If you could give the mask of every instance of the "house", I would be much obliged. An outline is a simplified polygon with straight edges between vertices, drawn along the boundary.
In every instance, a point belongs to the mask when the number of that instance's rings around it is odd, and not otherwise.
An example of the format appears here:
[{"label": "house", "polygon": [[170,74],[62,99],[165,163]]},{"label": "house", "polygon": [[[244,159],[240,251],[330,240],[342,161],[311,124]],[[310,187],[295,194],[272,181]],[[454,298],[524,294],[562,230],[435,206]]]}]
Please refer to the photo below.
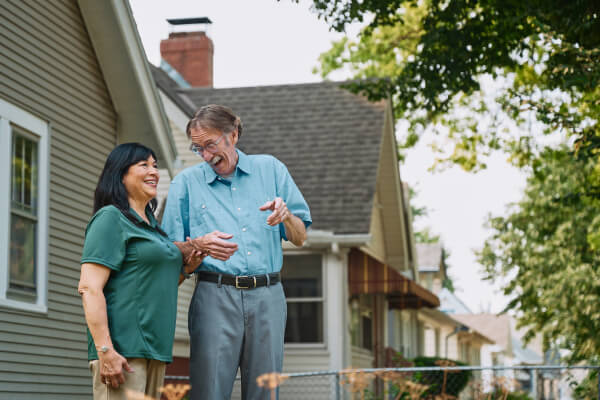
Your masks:
[{"label": "house", "polygon": [[[453,314],[452,317],[464,323],[474,327],[493,339],[496,344],[484,346],[484,352],[488,354],[489,360],[488,365],[513,366],[522,365],[540,365],[544,364],[543,356],[527,346],[523,344],[517,331],[514,319],[507,314],[478,313],[480,314]],[[513,388],[525,391],[535,396],[538,389],[538,383],[533,370],[507,370],[493,373],[489,371],[484,375],[488,381],[495,377],[504,377],[513,382]]]},{"label": "house", "polygon": [[[282,272],[288,305],[284,369],[290,371],[339,370],[350,366],[366,368],[385,366],[385,350],[392,341],[400,342],[405,337],[417,341],[417,310],[425,307],[434,308],[439,305],[438,297],[418,284],[415,249],[407,198],[401,183],[398,165],[391,102],[372,103],[342,88],[343,84],[334,82],[221,89],[206,87],[182,87],[177,81],[191,81],[196,70],[172,66],[180,75],[175,79],[163,70],[154,67],[153,72],[162,97],[173,103],[192,104],[197,108],[205,104],[216,103],[230,106],[242,119],[244,134],[237,145],[248,154],[270,153],[285,163],[310,206],[313,220],[306,244],[300,249],[284,242],[284,264]],[[180,316],[178,320],[176,351],[178,358],[168,369],[167,375],[187,375],[187,308],[193,287],[187,286],[180,289]],[[161,49],[176,48],[190,51],[205,46],[206,35],[178,32],[161,43]],[[178,124],[174,115],[170,123],[181,127],[172,131],[182,159],[186,162],[204,162],[199,158],[192,158],[183,123]],[[406,318],[407,323],[401,331],[390,325],[390,318]],[[164,62],[172,65],[174,56],[171,52]],[[200,56],[194,53],[178,59],[193,59]],[[177,115],[188,115],[183,106]],[[326,384],[322,389],[324,395],[330,391]]]},{"label": "house", "polygon": [[447,268],[445,260],[444,248],[440,242],[434,243],[417,243],[416,247],[418,263],[418,273],[421,284],[429,290],[435,293],[440,293],[444,286],[444,282],[448,279],[447,272]]},{"label": "house", "polygon": [[486,345],[494,344],[493,339],[463,321],[455,319],[451,314],[458,311],[467,313],[471,312],[457,296],[444,286],[448,278],[443,245],[438,241],[437,243],[417,243],[416,247],[418,259],[418,268],[420,280],[423,286],[435,293],[440,298],[440,307],[434,310],[424,309],[419,311],[418,317],[422,331],[423,341],[422,354],[428,356],[438,356],[460,361],[469,365],[482,365],[482,348]]},{"label": "house", "polygon": [[156,151],[161,165],[172,172],[177,153],[161,103],[154,85],[127,1],[68,0],[57,2],[29,2],[7,0],[0,2],[2,49],[0,76],[0,275],[0,398],[19,399],[91,399],[92,386],[87,360],[87,342],[83,312],[77,289],[85,227],[92,214],[93,192],[108,153],[119,143],[133,141],[145,142]]}]

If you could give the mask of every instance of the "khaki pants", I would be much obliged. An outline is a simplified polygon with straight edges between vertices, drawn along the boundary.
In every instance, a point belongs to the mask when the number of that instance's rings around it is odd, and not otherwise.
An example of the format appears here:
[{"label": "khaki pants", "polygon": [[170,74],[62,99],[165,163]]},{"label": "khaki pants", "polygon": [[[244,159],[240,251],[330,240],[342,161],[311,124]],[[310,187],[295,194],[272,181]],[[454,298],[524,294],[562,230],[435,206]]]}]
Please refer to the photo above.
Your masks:
[{"label": "khaki pants", "polygon": [[155,399],[160,398],[160,394],[159,389],[163,384],[165,373],[166,363],[161,361],[138,358],[127,359],[129,366],[135,370],[131,373],[124,371],[125,383],[121,385],[116,389],[109,385],[102,383],[100,374],[99,361],[95,360],[89,362],[90,369],[92,373],[93,381],[93,400],[144,400],[148,398]]}]

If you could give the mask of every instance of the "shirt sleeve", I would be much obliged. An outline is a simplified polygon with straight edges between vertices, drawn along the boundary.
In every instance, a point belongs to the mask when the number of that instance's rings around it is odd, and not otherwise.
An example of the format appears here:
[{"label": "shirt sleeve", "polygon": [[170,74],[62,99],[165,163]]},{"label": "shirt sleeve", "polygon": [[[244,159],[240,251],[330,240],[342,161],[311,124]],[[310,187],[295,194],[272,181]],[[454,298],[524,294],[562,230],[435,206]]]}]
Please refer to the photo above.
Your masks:
[{"label": "shirt sleeve", "polygon": [[116,271],[120,270],[126,255],[126,238],[124,237],[121,216],[121,212],[116,208],[111,206],[99,210],[91,219],[86,229],[85,239],[81,263],[94,263],[102,265]]},{"label": "shirt sleeve", "polygon": [[185,241],[190,234],[189,223],[189,202],[187,186],[182,180],[175,178],[170,185],[164,213],[162,219],[162,228],[167,234],[170,240],[180,242]]},{"label": "shirt sleeve", "polygon": [[[276,188],[277,192],[277,196],[282,198],[285,202],[289,211],[304,222],[305,227],[308,228],[312,223],[309,207],[302,194],[294,181],[287,168],[283,163],[276,159],[275,161],[276,180],[277,184]],[[288,240],[285,233],[285,229],[283,223],[280,226],[280,230],[281,236],[284,240]]]}]

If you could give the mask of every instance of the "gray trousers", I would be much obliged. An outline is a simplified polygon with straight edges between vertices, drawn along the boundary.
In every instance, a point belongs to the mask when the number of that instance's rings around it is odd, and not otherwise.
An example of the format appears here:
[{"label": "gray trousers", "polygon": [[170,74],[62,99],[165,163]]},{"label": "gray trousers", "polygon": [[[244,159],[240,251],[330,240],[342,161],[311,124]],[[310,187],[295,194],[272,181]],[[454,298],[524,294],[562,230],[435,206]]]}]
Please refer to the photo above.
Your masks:
[{"label": "gray trousers", "polygon": [[264,373],[282,372],[284,339],[287,308],[284,293],[281,283],[248,290],[238,289],[232,286],[203,281],[198,281],[190,305],[188,316],[188,324],[190,336],[190,368],[191,400],[226,400],[230,399],[238,367],[241,372],[242,400],[269,400],[271,394],[269,390],[258,387],[255,379]]}]

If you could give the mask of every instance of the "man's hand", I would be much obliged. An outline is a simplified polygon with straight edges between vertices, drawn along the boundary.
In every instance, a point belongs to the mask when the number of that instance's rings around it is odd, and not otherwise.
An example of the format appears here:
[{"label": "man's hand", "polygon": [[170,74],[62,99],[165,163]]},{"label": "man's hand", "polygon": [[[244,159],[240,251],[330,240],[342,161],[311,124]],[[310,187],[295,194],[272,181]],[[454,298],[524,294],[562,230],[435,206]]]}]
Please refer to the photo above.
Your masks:
[{"label": "man's hand", "polygon": [[238,248],[237,244],[229,241],[228,240],[233,238],[233,235],[217,231],[210,232],[212,233],[192,239],[188,243],[192,244],[196,250],[201,252],[213,258],[224,261],[228,259],[236,252]]},{"label": "man's hand", "polygon": [[125,381],[123,370],[130,372],[134,372],[133,368],[131,368],[124,357],[111,348],[106,353],[98,352],[101,382],[110,385],[114,388],[118,388],[121,383],[122,385]]},{"label": "man's hand", "polygon": [[272,226],[275,226],[283,222],[291,215],[285,203],[281,197],[277,197],[273,200],[269,201],[262,205],[259,209],[262,211],[271,210],[272,212],[267,218],[266,223]]}]

